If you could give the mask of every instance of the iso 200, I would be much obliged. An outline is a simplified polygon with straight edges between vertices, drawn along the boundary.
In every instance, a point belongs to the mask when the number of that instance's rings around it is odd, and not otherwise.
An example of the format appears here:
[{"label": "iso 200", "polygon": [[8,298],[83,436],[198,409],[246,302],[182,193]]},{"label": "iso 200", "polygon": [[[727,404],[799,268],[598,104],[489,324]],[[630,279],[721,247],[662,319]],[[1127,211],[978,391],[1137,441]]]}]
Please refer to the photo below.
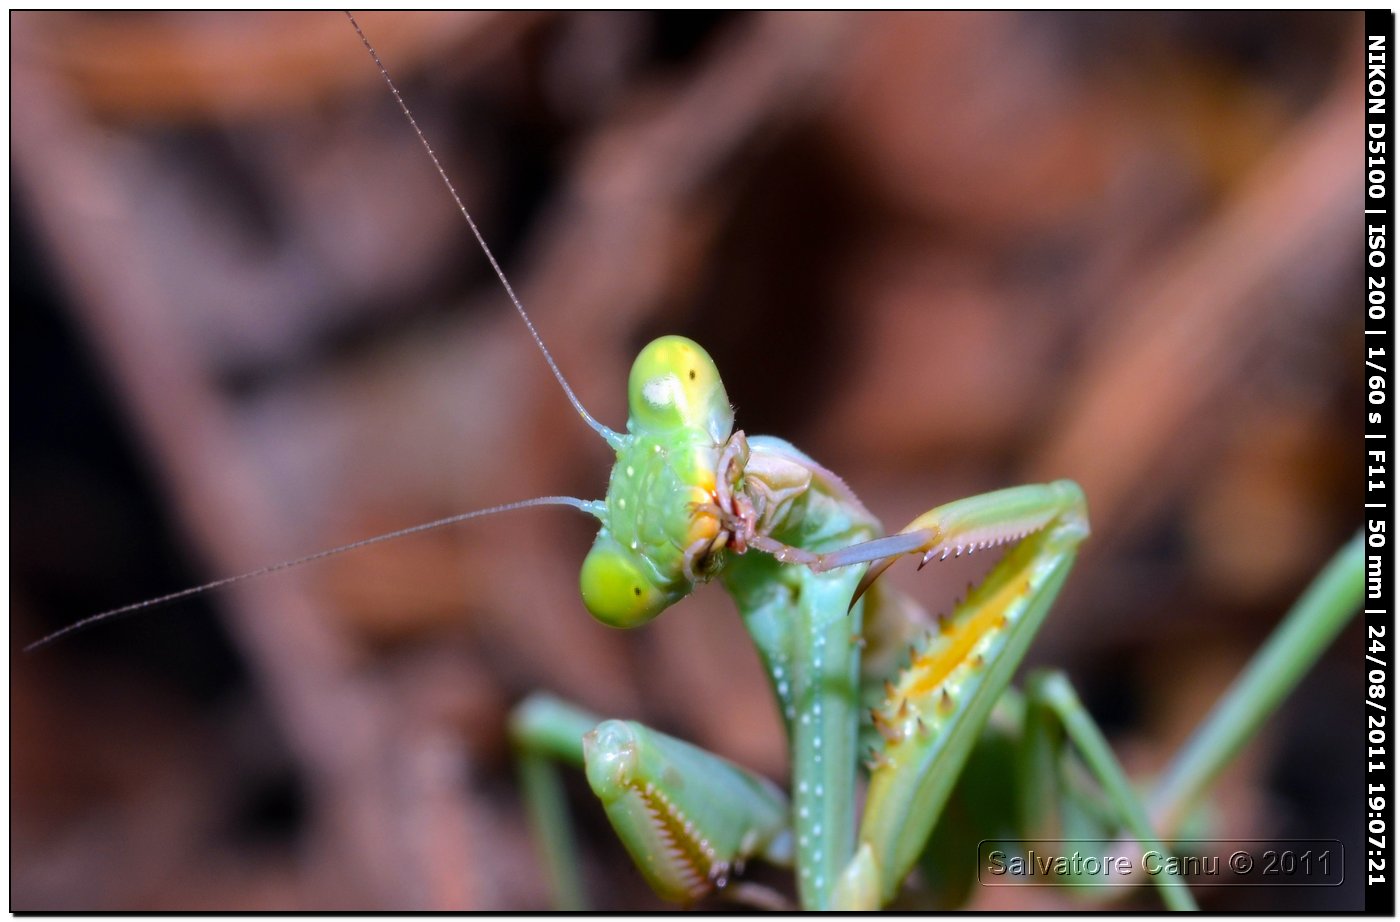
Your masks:
[{"label": "iso 200", "polygon": [[1330,870],[1331,852],[1307,850],[1300,853],[1289,850],[1271,850],[1263,851],[1262,857],[1263,861],[1259,874],[1266,875],[1280,875],[1289,876],[1300,875],[1309,876],[1315,873],[1327,876]]}]

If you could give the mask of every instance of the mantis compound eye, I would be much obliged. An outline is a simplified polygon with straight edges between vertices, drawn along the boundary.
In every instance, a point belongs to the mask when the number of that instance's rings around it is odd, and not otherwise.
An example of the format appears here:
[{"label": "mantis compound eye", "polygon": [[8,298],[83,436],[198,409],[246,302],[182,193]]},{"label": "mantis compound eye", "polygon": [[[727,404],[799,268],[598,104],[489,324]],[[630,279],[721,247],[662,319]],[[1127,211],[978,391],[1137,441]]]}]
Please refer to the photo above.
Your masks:
[{"label": "mantis compound eye", "polygon": [[733,411],[714,362],[704,348],[688,338],[672,335],[655,339],[643,349],[633,364],[629,379],[629,428],[652,432],[689,428],[703,430],[717,445],[727,439],[733,426]]},{"label": "mantis compound eye", "polygon": [[631,628],[646,623],[683,596],[684,592],[666,589],[659,585],[656,577],[641,557],[618,544],[607,532],[601,532],[583,564],[580,575],[580,589],[586,607],[596,619],[612,627]]}]

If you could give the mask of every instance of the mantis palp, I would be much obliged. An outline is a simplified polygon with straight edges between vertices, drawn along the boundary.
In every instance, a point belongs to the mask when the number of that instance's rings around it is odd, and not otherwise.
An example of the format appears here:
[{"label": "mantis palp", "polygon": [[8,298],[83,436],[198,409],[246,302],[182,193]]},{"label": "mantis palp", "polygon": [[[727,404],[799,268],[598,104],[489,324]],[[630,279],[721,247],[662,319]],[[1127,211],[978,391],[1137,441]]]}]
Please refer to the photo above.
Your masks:
[{"label": "mantis palp", "polygon": [[[751,396],[745,395],[747,396],[736,396],[736,399],[741,405],[749,402],[754,398]],[[262,551],[259,556],[259,560],[264,560],[271,555],[276,555],[275,553],[270,554],[269,551]],[[617,418],[617,413],[611,414],[609,418]],[[1072,473],[1072,471],[1065,471],[1065,473]],[[1012,480],[1008,480],[1007,483],[1011,483]],[[503,529],[508,526],[502,525]],[[602,416],[601,412],[598,416]],[[925,495],[927,495],[927,491],[925,491]],[[588,495],[594,495],[593,493]],[[315,544],[311,545],[315,547]]]}]

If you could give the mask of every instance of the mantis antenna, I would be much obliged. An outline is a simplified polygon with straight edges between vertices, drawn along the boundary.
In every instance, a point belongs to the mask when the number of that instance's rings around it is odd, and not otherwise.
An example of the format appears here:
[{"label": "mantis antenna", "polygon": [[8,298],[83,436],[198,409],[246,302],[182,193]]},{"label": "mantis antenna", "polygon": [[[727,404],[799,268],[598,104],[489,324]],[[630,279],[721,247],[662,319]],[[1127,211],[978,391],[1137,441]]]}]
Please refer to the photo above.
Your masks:
[{"label": "mantis antenna", "polygon": [[565,496],[548,496],[504,504],[454,515],[371,537],[263,567],[237,575],[223,578],[154,598],[93,614],[47,635],[23,648],[26,653],[35,651],[71,633],[110,619],[141,610],[171,603],[206,592],[393,539],[441,528],[472,519],[515,510],[543,506],[569,506],[599,517],[605,512],[602,501],[587,501]]},{"label": "mantis antenna", "polygon": [[[604,503],[565,496],[549,496],[514,502],[450,516],[426,523],[378,535],[236,575],[219,579],[158,597],[93,614],[49,634],[25,646],[25,653],[36,651],[69,634],[113,618],[179,601],[200,594],[393,539],[452,525],[472,519],[515,510],[543,506],[569,506],[601,518],[605,513]],[[626,437],[597,421],[581,403],[560,370],[448,175],[379,56],[351,12],[344,12],[369,54],[467,224],[518,314],[570,403],[587,424],[616,450],[623,444]]]},{"label": "mantis antenna", "polygon": [[569,401],[586,423],[616,450],[622,444],[623,436],[597,421],[582,405],[560,370],[468,210],[465,206],[434,150],[419,126],[379,56],[351,12],[347,10],[345,14],[376,65],[399,107],[430,159],[516,310]]}]

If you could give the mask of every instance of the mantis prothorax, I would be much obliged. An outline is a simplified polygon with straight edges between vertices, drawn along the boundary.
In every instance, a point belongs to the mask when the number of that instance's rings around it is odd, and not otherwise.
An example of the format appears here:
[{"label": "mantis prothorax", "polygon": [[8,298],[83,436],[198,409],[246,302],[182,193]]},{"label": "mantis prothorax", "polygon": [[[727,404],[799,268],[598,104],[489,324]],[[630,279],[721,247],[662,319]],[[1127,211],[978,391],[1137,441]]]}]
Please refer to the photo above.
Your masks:
[{"label": "mantis prothorax", "polygon": [[[595,516],[602,525],[579,575],[582,599],[595,618],[619,629],[643,625],[705,581],[718,579],[733,598],[761,656],[788,733],[794,768],[789,791],[688,744],[631,722],[595,719],[545,697],[530,699],[517,712],[511,729],[524,754],[529,788],[548,797],[541,756],[582,765],[621,839],[654,890],[666,898],[689,903],[730,884],[750,859],[794,866],[800,904],[808,908],[875,907],[892,901],[923,852],[968,759],[985,740],[1000,701],[1032,758],[1058,758],[1059,731],[1080,747],[1118,814],[1116,827],[1145,845],[1159,843],[1143,809],[1065,683],[1055,676],[1033,682],[1025,698],[1006,696],[1013,675],[1066,578],[1089,527],[1084,493],[1071,481],[1016,487],[942,504],[889,535],[840,478],[784,440],[735,431],[733,412],[715,364],[701,346],[683,337],[664,336],[644,348],[631,369],[627,429],[617,433],[594,420],[569,388],[464,206],[458,206],[574,408],[617,454],[605,500],[544,497],[445,519],[94,616],[39,643],[86,624],[395,536],[524,506],[566,504]],[[917,553],[923,563],[1008,544],[1008,554],[945,619],[934,622],[877,577],[900,556]],[[1173,908],[1194,905],[1178,880],[1158,880]],[[888,650],[914,641],[905,668],[888,668]],[[857,824],[857,780],[864,762],[870,786]],[[870,748],[861,749],[861,729],[868,721]],[[567,875],[566,860],[555,860],[556,879]]]}]

